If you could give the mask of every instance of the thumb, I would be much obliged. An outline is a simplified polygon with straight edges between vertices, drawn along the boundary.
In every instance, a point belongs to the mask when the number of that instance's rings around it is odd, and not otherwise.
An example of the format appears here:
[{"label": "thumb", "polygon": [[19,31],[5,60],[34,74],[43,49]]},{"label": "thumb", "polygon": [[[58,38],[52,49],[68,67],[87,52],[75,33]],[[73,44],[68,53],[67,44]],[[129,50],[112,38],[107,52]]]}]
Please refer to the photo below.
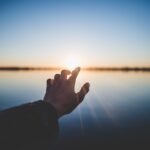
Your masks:
[{"label": "thumb", "polygon": [[87,81],[87,83],[85,83],[77,94],[79,104],[81,102],[82,102],[85,96],[88,92],[89,90],[90,85]]}]

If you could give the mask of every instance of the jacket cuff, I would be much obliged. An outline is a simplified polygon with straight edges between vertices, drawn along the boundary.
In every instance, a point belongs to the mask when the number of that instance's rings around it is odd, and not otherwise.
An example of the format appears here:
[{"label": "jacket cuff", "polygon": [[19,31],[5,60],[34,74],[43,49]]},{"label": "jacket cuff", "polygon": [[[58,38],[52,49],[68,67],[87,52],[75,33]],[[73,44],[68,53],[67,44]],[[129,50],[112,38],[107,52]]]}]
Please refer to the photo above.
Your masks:
[{"label": "jacket cuff", "polygon": [[31,105],[34,105],[37,113],[38,113],[38,116],[40,116],[41,121],[40,121],[42,124],[44,131],[42,132],[46,132],[43,134],[48,136],[51,135],[52,138],[53,136],[53,138],[58,136],[59,130],[58,120],[58,116],[56,111],[54,107],[50,104],[46,102],[42,101],[44,100],[39,100],[39,101],[31,103]]}]

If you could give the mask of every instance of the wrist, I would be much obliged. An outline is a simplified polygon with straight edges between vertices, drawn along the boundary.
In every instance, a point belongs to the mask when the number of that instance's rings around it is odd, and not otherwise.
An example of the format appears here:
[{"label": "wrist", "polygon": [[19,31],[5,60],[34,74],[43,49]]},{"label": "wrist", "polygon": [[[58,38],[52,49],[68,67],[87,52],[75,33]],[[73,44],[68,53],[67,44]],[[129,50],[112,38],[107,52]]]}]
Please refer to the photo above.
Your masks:
[{"label": "wrist", "polygon": [[45,104],[46,102],[47,104],[52,106],[55,110],[57,114],[58,118],[60,118],[63,114],[60,107],[55,103],[44,100]]}]

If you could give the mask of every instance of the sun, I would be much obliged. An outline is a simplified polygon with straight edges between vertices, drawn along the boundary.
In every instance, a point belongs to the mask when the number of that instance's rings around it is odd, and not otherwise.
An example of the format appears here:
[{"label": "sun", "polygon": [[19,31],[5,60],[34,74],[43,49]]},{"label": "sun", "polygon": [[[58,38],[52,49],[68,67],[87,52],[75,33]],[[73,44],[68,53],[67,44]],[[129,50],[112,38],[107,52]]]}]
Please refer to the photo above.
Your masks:
[{"label": "sun", "polygon": [[75,68],[82,65],[81,62],[80,58],[76,56],[68,56],[66,59],[65,64],[65,68],[70,69],[68,70],[73,70]]}]

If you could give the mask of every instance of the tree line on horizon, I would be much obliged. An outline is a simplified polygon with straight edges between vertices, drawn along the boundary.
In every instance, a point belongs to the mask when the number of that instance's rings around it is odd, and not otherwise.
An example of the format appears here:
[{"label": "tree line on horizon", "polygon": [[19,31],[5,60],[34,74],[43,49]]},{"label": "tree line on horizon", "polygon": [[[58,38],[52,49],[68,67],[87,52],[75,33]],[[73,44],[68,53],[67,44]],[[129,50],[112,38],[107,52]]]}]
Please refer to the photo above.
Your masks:
[{"label": "tree line on horizon", "polygon": [[[82,70],[93,71],[150,71],[150,67],[83,67]],[[19,71],[24,70],[28,71],[33,70],[59,70],[63,68],[59,67],[13,67],[10,66],[6,67],[0,67],[0,70],[3,71],[7,70],[8,71]]]}]

